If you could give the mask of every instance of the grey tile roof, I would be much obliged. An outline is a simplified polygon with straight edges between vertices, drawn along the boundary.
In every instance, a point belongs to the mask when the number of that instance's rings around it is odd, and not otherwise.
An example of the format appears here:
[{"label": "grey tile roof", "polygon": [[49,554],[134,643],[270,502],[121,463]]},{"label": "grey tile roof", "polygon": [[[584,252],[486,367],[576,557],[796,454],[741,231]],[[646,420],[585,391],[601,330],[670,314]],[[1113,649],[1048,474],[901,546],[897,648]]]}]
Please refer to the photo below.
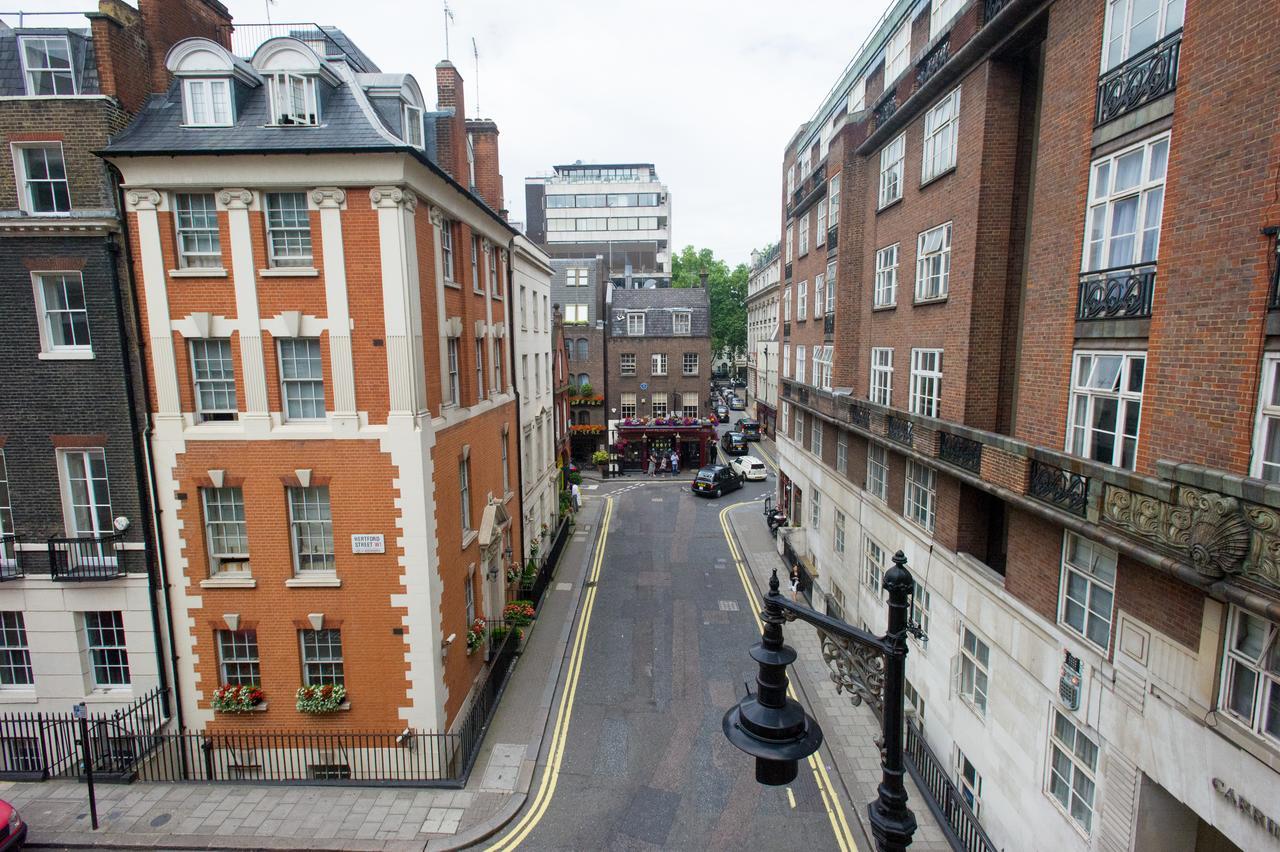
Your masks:
[{"label": "grey tile roof", "polygon": [[13,29],[0,29],[0,96],[20,96],[26,94],[18,43],[19,36],[38,35],[64,36],[68,38],[78,94],[96,94],[101,91],[93,43],[88,30],[60,28],[31,28]]},{"label": "grey tile roof", "polygon": [[691,337],[704,337],[709,335],[709,301],[707,291],[701,288],[616,289],[611,290],[611,335],[615,337],[627,337],[626,311],[645,311],[645,337],[672,337],[672,311],[676,309],[687,309],[691,311]]}]

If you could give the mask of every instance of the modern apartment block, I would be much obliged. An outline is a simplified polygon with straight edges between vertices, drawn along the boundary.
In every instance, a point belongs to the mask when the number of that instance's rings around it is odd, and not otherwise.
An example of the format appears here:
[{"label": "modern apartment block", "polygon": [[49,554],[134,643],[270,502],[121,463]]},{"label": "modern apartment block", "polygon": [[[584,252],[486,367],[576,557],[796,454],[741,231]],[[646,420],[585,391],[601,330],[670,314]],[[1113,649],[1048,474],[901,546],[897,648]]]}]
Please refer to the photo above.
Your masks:
[{"label": "modern apartment block", "polygon": [[905,552],[917,583],[911,612],[924,637],[910,640],[907,695],[922,734],[997,849],[1212,850],[1272,848],[1280,831],[1280,505],[1276,378],[1280,363],[1276,173],[1280,118],[1269,98],[1280,58],[1259,31],[1255,4],[1122,0],[896,1],[819,108],[787,146],[782,167],[781,495],[795,525],[785,544],[812,573],[817,604],[879,632],[887,623],[881,580],[894,550]]},{"label": "modern apartment block", "polygon": [[746,402],[748,412],[759,421],[768,435],[774,435],[777,414],[778,368],[780,362],[779,319],[781,269],[780,255],[781,243],[775,243],[763,252],[753,250],[748,281],[747,302]]},{"label": "modern apartment block", "polygon": [[[545,274],[537,251],[513,244],[515,234],[502,216],[497,152],[466,125],[461,74],[448,61],[437,64],[435,110],[412,75],[383,72],[337,29],[309,25],[238,26],[227,40],[191,38],[172,46],[165,62],[175,82],[102,152],[123,176],[133,270],[139,299],[163,551],[169,571],[186,723],[191,728],[446,730],[463,710],[484,667],[485,643],[473,638],[475,620],[498,617],[505,600],[505,572],[522,537],[517,456],[521,424],[510,357],[512,266],[534,279]],[[260,684],[267,700],[258,713],[216,713],[210,699],[220,684]],[[317,717],[295,709],[295,691],[302,686],[344,686],[347,698],[339,712]]]},{"label": "modern apartment block", "polygon": [[606,278],[607,264],[600,258],[570,260],[553,260],[552,302],[560,308],[563,321],[564,349],[569,388],[570,449],[572,458],[578,462],[589,462],[592,453],[604,447],[607,418],[605,403],[607,395],[605,311],[609,285]]},{"label": "modern apartment block", "polygon": [[553,257],[580,260],[603,257],[612,286],[671,286],[671,198],[666,186],[659,180],[653,163],[587,165],[578,160],[575,164],[555,166],[552,175],[526,178],[526,234]]},{"label": "modern apartment block", "polygon": [[[176,37],[214,32],[229,18],[217,0],[188,0],[166,4],[174,16],[167,29],[159,22],[160,2],[142,0],[138,8],[105,0],[84,27],[9,28],[0,23],[0,161],[0,313],[6,325],[0,344],[4,394],[0,394],[0,589],[0,636],[5,664],[0,677],[0,703],[7,712],[67,712],[71,704],[85,702],[92,713],[117,710],[168,684],[164,594],[151,516],[148,459],[140,439],[145,429],[144,381],[133,354],[135,326],[116,181],[95,152],[140,109],[155,81],[165,86],[164,54]],[[20,739],[5,741],[0,771],[27,770],[33,757]]]}]

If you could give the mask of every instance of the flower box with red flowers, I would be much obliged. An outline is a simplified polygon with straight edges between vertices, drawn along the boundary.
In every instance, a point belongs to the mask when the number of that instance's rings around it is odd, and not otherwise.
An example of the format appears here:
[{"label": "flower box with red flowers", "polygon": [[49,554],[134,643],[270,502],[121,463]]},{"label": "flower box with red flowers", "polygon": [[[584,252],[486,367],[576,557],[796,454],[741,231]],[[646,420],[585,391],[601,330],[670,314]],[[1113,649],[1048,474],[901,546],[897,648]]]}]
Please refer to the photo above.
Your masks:
[{"label": "flower box with red flowers", "polygon": [[215,711],[227,713],[234,713],[255,712],[264,702],[264,691],[256,685],[241,685],[223,684],[215,689],[211,699],[211,705]]},{"label": "flower box with red flowers", "polygon": [[346,700],[347,693],[345,687],[340,684],[326,684],[322,685],[307,685],[299,688],[296,694],[296,708],[301,712],[313,714],[321,714],[334,712],[342,708]]}]

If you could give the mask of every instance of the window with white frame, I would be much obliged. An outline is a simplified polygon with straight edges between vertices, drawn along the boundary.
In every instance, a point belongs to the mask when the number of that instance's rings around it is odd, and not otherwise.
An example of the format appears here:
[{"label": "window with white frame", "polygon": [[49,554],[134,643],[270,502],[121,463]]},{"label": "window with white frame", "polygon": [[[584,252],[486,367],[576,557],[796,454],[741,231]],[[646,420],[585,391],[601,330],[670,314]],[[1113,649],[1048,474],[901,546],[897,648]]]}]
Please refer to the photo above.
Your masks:
[{"label": "window with white frame", "polygon": [[469,457],[465,457],[459,460],[458,472],[459,476],[459,488],[461,527],[464,534],[474,529],[470,493],[470,470]]},{"label": "window with white frame", "polygon": [[940,416],[940,400],[942,376],[943,349],[912,349],[909,408],[912,413],[935,418]]},{"label": "window with white frame", "polygon": [[189,126],[231,126],[233,122],[233,100],[231,96],[231,80],[223,78],[199,79],[185,78],[183,85],[184,125]]},{"label": "window with white frame", "polygon": [[585,323],[589,322],[588,304],[567,304],[565,307],[565,323]]},{"label": "window with white frame", "polygon": [[799,344],[796,349],[795,378],[796,382],[804,383],[806,379],[806,347]]},{"label": "window with white frame", "polygon": [[477,400],[484,398],[485,394],[484,367],[484,338],[476,338],[474,343],[475,349],[476,382],[477,392]]},{"label": "window with white frame", "polygon": [[[458,338],[450,337],[447,340],[447,359],[449,386],[449,403],[455,405],[461,405],[460,386],[460,355]],[[524,378],[526,397],[529,390],[528,385],[527,360],[525,364],[526,369]]]},{"label": "window with white frame", "polygon": [[19,39],[23,73],[25,78],[25,91],[28,96],[76,95],[76,84],[71,62],[69,39],[64,36],[24,36]]},{"label": "window with white frame", "polygon": [[799,322],[807,320],[808,296],[808,281],[802,281],[797,285],[796,318]]},{"label": "window with white frame", "polygon": [[885,59],[883,80],[886,90],[909,66],[910,54],[911,21],[908,15],[908,19],[903,22],[893,34],[886,45],[884,55]]},{"label": "window with white frame", "polygon": [[785,247],[785,262],[789,264],[793,259],[793,225],[788,224],[786,228]]},{"label": "window with white frame", "polygon": [[403,139],[409,144],[420,149],[424,148],[422,110],[414,106],[405,104],[403,108],[402,122],[403,126]]},{"label": "window with white frame", "polygon": [[826,301],[825,310],[827,314],[834,314],[836,297],[836,261],[833,260],[827,264],[826,281]]},{"label": "window with white frame", "polygon": [[309,686],[344,685],[344,669],[343,650],[340,629],[303,630],[299,631],[302,653],[303,672],[304,684]]},{"label": "window with white frame", "polygon": [[805,419],[804,412],[797,409],[794,413],[794,425],[793,440],[799,446],[803,447],[804,443],[805,427]]},{"label": "window with white frame", "polygon": [[866,490],[872,495],[882,500],[887,499],[887,476],[888,472],[886,448],[878,444],[868,442],[867,456],[867,475]]},{"label": "window with white frame", "polygon": [[651,376],[663,376],[667,375],[668,357],[666,353],[653,353],[651,356]]},{"label": "window with white frame", "polygon": [[824,245],[827,231],[827,209],[825,204],[819,203],[816,208],[816,232],[814,236],[814,242],[815,246],[820,247]]},{"label": "window with white frame", "polygon": [[223,266],[216,206],[213,193],[176,193],[174,197],[174,216],[177,235],[179,267],[184,268],[217,268]]},{"label": "window with white frame", "polygon": [[691,333],[691,312],[687,311],[674,311],[672,315],[673,334],[682,335],[687,335]]},{"label": "window with white frame", "polygon": [[842,429],[837,428],[837,439],[835,465],[837,472],[843,475],[847,475],[848,443],[847,433]]},{"label": "window with white frame", "polygon": [[1059,619],[1061,623],[1092,643],[1105,654],[1109,648],[1112,622],[1117,566],[1117,554],[1109,549],[1066,530],[1064,537]]},{"label": "window with white frame", "polygon": [[570,268],[566,270],[566,286],[571,287],[582,287],[589,286],[590,282],[588,276],[589,270],[585,268]]},{"label": "window with white frame", "polygon": [[310,267],[313,262],[310,220],[305,193],[297,192],[265,193],[267,231],[270,263],[274,267]]},{"label": "window with white frame", "polygon": [[1102,62],[1102,73],[1116,67],[1161,39],[1182,27],[1185,9],[1185,0],[1110,0],[1107,4],[1104,34]]},{"label": "window with white frame", "polygon": [[919,234],[917,249],[917,269],[915,291],[915,300],[919,302],[945,298],[949,291],[949,276],[951,261],[952,224],[949,222]]},{"label": "window with white frame", "polygon": [[785,401],[781,403],[781,427],[778,434],[784,435],[788,434],[790,415],[790,405]]},{"label": "window with white frame", "polygon": [[930,533],[934,530],[936,493],[936,472],[931,468],[908,458],[906,470],[906,483],[904,499],[904,515],[911,521]]},{"label": "window with white frame", "polygon": [[511,493],[510,480],[509,457],[509,438],[505,426],[501,436],[501,461],[503,481],[503,493],[507,494]]},{"label": "window with white frame", "polygon": [[886,567],[886,553],[883,547],[869,536],[864,536],[863,569],[863,583],[876,594],[880,593],[882,586],[882,580]]},{"label": "window with white frame", "polygon": [[1138,441],[1145,368],[1145,353],[1091,352],[1077,352],[1074,359],[1067,443],[1067,450],[1073,454],[1129,469],[1134,469]]},{"label": "window with white frame", "polygon": [[[107,466],[103,449],[70,449],[60,451],[64,490],[69,501],[70,518],[67,525],[71,534],[78,537],[102,537],[114,532]],[[115,564],[116,558],[113,551],[102,549],[88,549],[78,557],[80,563]]]},{"label": "window with white frame", "polygon": [[501,344],[496,338],[491,341],[493,346],[491,358],[494,370],[494,383],[493,387],[495,393],[501,393],[505,391],[503,380],[504,349]]},{"label": "window with white frame", "polygon": [[1094,161],[1091,165],[1088,209],[1086,217],[1083,272],[1156,262],[1158,254],[1170,137],[1165,133]]},{"label": "window with white frame", "polygon": [[961,646],[958,658],[958,692],[961,698],[982,716],[986,715],[989,683],[990,648],[974,631],[965,625],[961,625]]},{"label": "window with white frame", "polygon": [[1091,832],[1099,750],[1097,743],[1083,732],[1069,717],[1055,708],[1053,725],[1050,734],[1048,791],[1065,812],[1087,833]]},{"label": "window with white frame", "polygon": [[788,167],[786,176],[787,180],[787,190],[788,196],[794,192],[796,180],[796,166],[794,163]]},{"label": "window with white frame", "polygon": [[808,253],[809,247],[810,214],[807,210],[800,220],[799,226],[798,245],[798,255],[802,257]]},{"label": "window with white frame", "polygon": [[924,127],[921,183],[926,182],[956,167],[957,158],[959,115],[961,89],[957,87],[925,113]]},{"label": "window with white frame", "polygon": [[643,336],[645,333],[645,316],[644,312],[634,311],[627,313],[627,332],[629,336]]},{"label": "window with white frame", "polygon": [[272,110],[270,123],[278,125],[318,125],[319,105],[315,78],[311,76],[285,72],[270,75],[268,79]]},{"label": "window with white frame", "polygon": [[893,365],[893,348],[873,347],[871,351],[871,363],[869,400],[883,406],[891,406],[891,400]]},{"label": "window with white frame", "polygon": [[686,376],[696,376],[699,372],[699,353],[693,352],[687,352],[683,354],[683,374]]},{"label": "window with white frame", "polygon": [[810,488],[810,527],[814,533],[819,533],[821,525],[821,496],[819,491],[815,488]]},{"label": "window with white frame", "polygon": [[[489,282],[489,288],[493,298],[498,299],[502,298],[500,277],[499,272],[499,266],[497,260],[497,253],[492,245],[486,242],[484,249],[484,256]],[[550,326],[550,322],[548,322],[548,329]]]},{"label": "window with white frame", "polygon": [[881,149],[880,160],[878,207],[883,208],[902,198],[904,178],[905,146],[905,131]]},{"label": "window with white frame", "polygon": [[325,418],[325,399],[320,341],[315,338],[278,338],[277,343],[279,352],[284,413],[287,420],[319,420]]},{"label": "window with white frame", "polygon": [[22,611],[2,611],[0,615],[0,689],[22,688],[32,686],[34,682],[33,672],[25,627],[24,615]]},{"label": "window with white frame", "polygon": [[931,41],[944,31],[951,21],[965,4],[965,0],[932,0],[931,6],[930,29],[930,37]]},{"label": "window with white frame", "polygon": [[824,424],[820,419],[815,418],[810,429],[811,439],[811,450],[817,457],[821,458],[823,451],[824,432],[825,428]]},{"label": "window with white frame", "polygon": [[80,272],[44,272],[33,274],[36,294],[42,319],[41,328],[42,349],[47,353],[57,353],[70,356],[87,355],[92,352],[88,315],[82,278]]},{"label": "window with white frame", "polygon": [[699,395],[695,392],[691,393],[687,392],[682,394],[682,416],[692,418],[698,417],[699,403]]},{"label": "window with white frame", "polygon": [[791,345],[789,344],[784,344],[783,349],[783,359],[782,368],[784,377],[790,378],[792,374]]},{"label": "window with white frame", "polygon": [[620,374],[624,376],[632,376],[636,375],[636,368],[637,358],[636,353],[620,353]]},{"label": "window with white frame", "polygon": [[828,186],[828,196],[827,200],[828,214],[828,228],[833,229],[837,227],[839,221],[840,205],[841,179],[841,174],[839,172],[830,179]]},{"label": "window with white frame", "polygon": [[131,683],[127,644],[122,612],[118,611],[89,611],[83,613],[83,621],[94,687],[102,689],[128,687]]},{"label": "window with white frame", "polygon": [[814,386],[824,390],[831,390],[832,386],[833,347],[828,345],[814,347],[813,363],[814,373]]},{"label": "window with white frame", "polygon": [[792,288],[789,286],[784,289],[783,306],[783,318],[784,322],[790,322],[792,318]]},{"label": "window with white frame", "polygon": [[200,489],[203,506],[206,546],[209,557],[210,574],[215,575],[226,572],[242,572],[250,570],[246,516],[243,496],[241,487],[224,486]]},{"label": "window with white frame", "polygon": [[636,414],[636,394],[633,392],[625,392],[621,394],[620,405],[620,413],[623,418],[635,418]]},{"label": "window with white frame", "polygon": [[72,208],[68,181],[61,143],[19,144],[13,147],[18,168],[18,178],[21,189],[19,200],[22,208],[26,213],[36,215],[60,215],[69,214]]},{"label": "window with white frame", "polygon": [[12,512],[12,506],[6,459],[3,448],[0,448],[0,570],[17,568],[16,541],[3,538],[16,534]]},{"label": "window with white frame", "polygon": [[305,487],[295,486],[287,488],[289,505],[295,571],[300,574],[310,572],[333,572],[335,568],[335,555],[329,489],[326,485]]},{"label": "window with white frame", "polygon": [[834,513],[833,536],[833,549],[836,554],[844,554],[846,545],[845,538],[845,532],[846,516],[838,507]]},{"label": "window with white frame", "polygon": [[1254,437],[1253,457],[1251,475],[1272,482],[1280,482],[1280,354],[1272,353],[1264,357],[1262,368],[1262,378]]},{"label": "window with white frame", "polygon": [[875,279],[873,305],[877,308],[896,306],[896,296],[899,244],[895,244],[879,249],[876,253]]},{"label": "window with white frame", "polygon": [[227,338],[198,338],[190,341],[196,414],[198,422],[218,420],[233,420],[237,418],[237,397],[231,343]]},{"label": "window with white frame", "polygon": [[668,399],[666,393],[658,393],[656,392],[651,394],[651,411],[654,418],[666,417],[668,412]]},{"label": "window with white frame", "polygon": [[[455,256],[453,241],[454,224],[451,220],[443,219],[440,226],[442,262],[444,278],[446,282],[456,281]],[[524,325],[524,314],[522,309],[522,325]]]},{"label": "window with white frame", "polygon": [[823,316],[826,304],[825,289],[825,275],[822,273],[817,273],[814,279],[814,314],[815,318]]},{"label": "window with white frame", "polygon": [[956,745],[955,752],[955,769],[957,784],[964,800],[973,812],[975,817],[980,817],[981,807],[982,777],[960,748]]},{"label": "window with white frame", "polygon": [[927,644],[930,623],[931,593],[919,580],[913,580],[913,592],[911,604],[910,616],[912,623],[919,627],[921,631],[920,641],[922,645]]},{"label": "window with white frame", "polygon": [[256,630],[217,630],[220,675],[222,684],[238,686],[256,686],[261,684],[259,654]]},{"label": "window with white frame", "polygon": [[482,292],[480,263],[481,241],[478,236],[473,235],[471,241],[471,274],[473,286],[473,292],[477,293]]},{"label": "window with white frame", "polygon": [[1274,743],[1280,743],[1280,625],[1231,606],[1222,673],[1219,705],[1229,717]]}]

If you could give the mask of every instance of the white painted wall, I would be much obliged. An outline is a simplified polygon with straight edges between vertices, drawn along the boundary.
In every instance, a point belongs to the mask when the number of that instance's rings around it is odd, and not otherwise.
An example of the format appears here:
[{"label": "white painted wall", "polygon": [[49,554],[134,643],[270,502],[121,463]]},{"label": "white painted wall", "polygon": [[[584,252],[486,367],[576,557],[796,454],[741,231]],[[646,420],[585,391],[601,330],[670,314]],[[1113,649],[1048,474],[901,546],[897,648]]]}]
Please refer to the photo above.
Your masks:
[{"label": "white painted wall", "polygon": [[[520,451],[522,480],[520,484],[524,510],[524,559],[529,559],[531,547],[536,540],[544,553],[550,539],[540,539],[540,528],[545,523],[549,529],[554,529],[558,513],[557,469],[554,448],[554,370],[552,360],[552,325],[548,307],[551,303],[550,286],[552,272],[548,256],[522,236],[517,236],[512,244],[512,291],[519,298],[520,288],[524,288],[529,302],[531,314],[526,328],[517,320],[513,326],[516,365],[521,365],[527,355],[530,373],[529,394],[525,394],[521,378],[518,434],[522,442],[528,442],[528,451],[522,444]],[[535,382],[532,375],[540,362],[541,380]],[[536,324],[532,316],[535,306],[539,315]]]}]

